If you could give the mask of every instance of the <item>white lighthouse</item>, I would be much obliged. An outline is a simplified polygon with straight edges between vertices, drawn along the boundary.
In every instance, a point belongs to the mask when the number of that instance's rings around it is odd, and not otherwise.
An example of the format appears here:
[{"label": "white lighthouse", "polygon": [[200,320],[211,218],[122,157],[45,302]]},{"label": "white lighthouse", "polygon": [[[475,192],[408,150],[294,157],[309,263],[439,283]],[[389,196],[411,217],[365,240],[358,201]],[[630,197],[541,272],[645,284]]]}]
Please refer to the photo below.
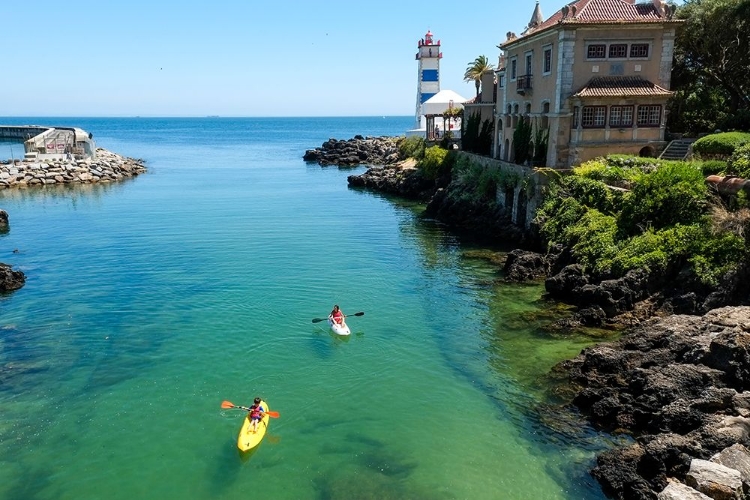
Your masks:
[{"label": "white lighthouse", "polygon": [[442,57],[440,41],[434,42],[432,33],[428,30],[424,38],[419,40],[416,58],[418,62],[418,84],[416,104],[415,129],[420,130],[425,130],[425,124],[422,110],[422,106],[428,99],[432,97],[440,91],[439,64]]}]

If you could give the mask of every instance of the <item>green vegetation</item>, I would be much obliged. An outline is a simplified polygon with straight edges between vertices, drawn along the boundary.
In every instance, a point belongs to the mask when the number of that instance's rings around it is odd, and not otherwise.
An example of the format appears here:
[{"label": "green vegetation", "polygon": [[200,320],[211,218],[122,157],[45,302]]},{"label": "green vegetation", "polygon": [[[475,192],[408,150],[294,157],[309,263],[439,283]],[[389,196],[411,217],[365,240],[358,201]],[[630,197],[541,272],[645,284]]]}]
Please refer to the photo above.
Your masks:
[{"label": "green vegetation", "polygon": [[533,158],[532,156],[533,165],[538,166],[545,166],[548,148],[549,129],[543,129],[537,125],[535,132],[532,146],[533,148]]},{"label": "green vegetation", "polygon": [[[715,285],[724,274],[748,257],[748,244],[745,238],[745,229],[750,222],[750,210],[731,211],[706,188],[702,163],[664,162],[649,159],[612,156],[589,161],[574,169],[573,174],[554,181],[537,216],[541,234],[550,245],[561,244],[571,249],[573,257],[589,272],[600,277],[618,278],[633,269],[642,268],[654,273],[668,274],[688,270],[700,285]],[[617,188],[611,184],[626,184],[630,191]]]},{"label": "green vegetation", "polygon": [[533,149],[532,134],[533,134],[532,127],[530,120],[523,116],[521,116],[517,124],[513,134],[513,143],[515,163],[523,165],[530,157]]},{"label": "green vegetation", "polygon": [[462,199],[473,204],[483,204],[485,207],[490,206],[494,206],[498,186],[502,186],[502,177],[498,169],[485,167],[476,163],[466,156],[463,156],[456,160],[455,157],[452,167],[452,193],[459,193]]},{"label": "green vegetation", "polygon": [[417,136],[411,136],[400,139],[398,146],[399,158],[402,160],[409,158],[415,158],[416,160],[420,160],[424,157],[426,144],[424,138]]},{"label": "green vegetation", "polygon": [[462,150],[486,156],[490,156],[492,143],[493,125],[492,120],[486,120],[481,123],[481,114],[475,112],[470,115],[468,119],[464,123],[464,129],[462,132]]},{"label": "green vegetation", "polygon": [[726,173],[743,178],[750,178],[750,142],[738,147],[733,153],[727,163]]},{"label": "green vegetation", "polygon": [[483,55],[481,55],[468,65],[464,75],[464,81],[469,82],[473,81],[475,83],[476,91],[476,96],[479,97],[481,84],[482,75],[487,71],[490,71],[494,69],[492,64],[490,64],[487,57]]},{"label": "green vegetation", "polygon": [[686,0],[677,9],[676,17],[684,20],[685,24],[677,30],[671,89],[676,93],[669,101],[669,130],[673,132],[699,133],[720,130],[750,130],[750,80],[746,77],[750,66],[750,0]]},{"label": "green vegetation", "polygon": [[728,157],[733,154],[736,149],[742,145],[750,143],[750,133],[742,132],[725,132],[723,133],[718,133],[705,136],[697,140],[693,144],[693,153],[703,158],[724,157]]},{"label": "green vegetation", "polygon": [[438,146],[433,146],[424,150],[424,157],[418,162],[417,166],[422,172],[425,178],[433,180],[450,173],[452,167],[455,162],[455,153],[442,148]]}]

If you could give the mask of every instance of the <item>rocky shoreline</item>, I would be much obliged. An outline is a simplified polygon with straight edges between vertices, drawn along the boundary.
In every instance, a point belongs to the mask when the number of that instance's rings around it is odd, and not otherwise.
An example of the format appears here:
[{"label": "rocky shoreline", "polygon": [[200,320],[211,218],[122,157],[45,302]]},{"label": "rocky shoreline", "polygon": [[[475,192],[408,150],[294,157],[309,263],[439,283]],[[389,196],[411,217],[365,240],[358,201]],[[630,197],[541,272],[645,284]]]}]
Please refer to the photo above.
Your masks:
[{"label": "rocky shoreline", "polygon": [[[618,279],[595,278],[586,274],[564,247],[541,253],[537,235],[513,226],[502,211],[469,203],[451,179],[425,180],[413,163],[379,160],[364,173],[347,178],[351,186],[384,192],[426,202],[426,215],[478,236],[491,232],[498,240],[513,241],[520,248],[509,253],[504,268],[504,279],[515,282],[544,279],[548,297],[579,307],[576,313],[554,326],[565,329],[587,326],[627,328],[618,342],[605,342],[585,350],[576,358],[559,364],[552,372],[558,395],[565,394],[569,411],[580,412],[599,429],[631,436],[635,443],[600,454],[592,474],[610,497],[621,499],[750,499],[750,307],[750,270],[745,267],[728,275],[716,287],[706,288],[677,269],[654,275],[637,269]],[[336,164],[333,155],[324,161]]]},{"label": "rocky shoreline", "polygon": [[98,147],[95,159],[77,160],[73,159],[65,160],[16,160],[0,164],[0,189],[50,185],[56,184],[114,182],[139,175],[147,171],[142,160],[125,157]]},{"label": "rocky shoreline", "polygon": [[379,165],[392,164],[398,162],[398,144],[399,138],[382,136],[378,137],[365,137],[358,135],[348,140],[338,140],[332,138],[323,143],[321,147],[306,151],[303,157],[303,161],[316,162],[322,166],[335,165],[341,167],[350,167],[364,164],[373,165]]},{"label": "rocky shoreline", "polygon": [[609,432],[629,434],[635,438],[635,443],[622,448],[609,450],[598,457],[596,466],[592,472],[607,493],[615,498],[653,499],[688,498],[742,499],[750,489],[750,378],[750,306],[716,308],[702,316],[678,315],[652,319],[631,330],[619,341],[600,344],[586,349],[574,359],[562,363],[553,371],[573,394],[573,404],[596,426]]}]

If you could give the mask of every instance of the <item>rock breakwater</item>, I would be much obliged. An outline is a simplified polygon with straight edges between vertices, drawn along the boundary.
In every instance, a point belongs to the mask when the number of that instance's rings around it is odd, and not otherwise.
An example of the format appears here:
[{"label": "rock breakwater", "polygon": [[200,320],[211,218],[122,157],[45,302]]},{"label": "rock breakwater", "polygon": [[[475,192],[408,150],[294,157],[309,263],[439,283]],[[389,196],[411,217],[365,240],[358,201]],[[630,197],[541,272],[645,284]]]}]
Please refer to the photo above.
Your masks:
[{"label": "rock breakwater", "polygon": [[0,189],[50,185],[55,184],[115,182],[146,172],[146,168],[142,160],[125,157],[99,148],[94,159],[77,160],[73,159],[65,160],[16,160],[0,165]]}]

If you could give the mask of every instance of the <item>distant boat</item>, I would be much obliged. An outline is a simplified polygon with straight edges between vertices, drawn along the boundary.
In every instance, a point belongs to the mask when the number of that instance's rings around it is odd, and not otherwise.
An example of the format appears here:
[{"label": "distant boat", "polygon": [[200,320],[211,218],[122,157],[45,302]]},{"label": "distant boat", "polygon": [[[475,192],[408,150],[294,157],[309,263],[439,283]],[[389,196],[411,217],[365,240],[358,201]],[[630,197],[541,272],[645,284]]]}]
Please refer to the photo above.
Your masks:
[{"label": "distant boat", "polygon": [[219,115],[208,115],[207,118],[219,118]]}]

